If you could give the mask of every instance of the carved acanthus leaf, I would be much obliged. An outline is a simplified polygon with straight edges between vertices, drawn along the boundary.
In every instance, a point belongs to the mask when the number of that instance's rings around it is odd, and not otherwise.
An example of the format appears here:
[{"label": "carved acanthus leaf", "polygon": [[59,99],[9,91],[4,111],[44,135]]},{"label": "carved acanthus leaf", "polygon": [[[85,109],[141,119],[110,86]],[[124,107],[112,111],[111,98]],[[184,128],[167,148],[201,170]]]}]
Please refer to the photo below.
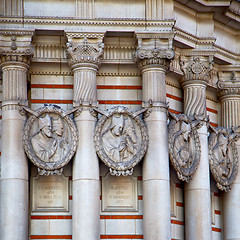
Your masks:
[{"label": "carved acanthus leaf", "polygon": [[103,53],[104,45],[104,43],[94,44],[89,43],[86,37],[81,44],[67,43],[67,51],[69,59],[69,62],[70,66],[80,63],[90,63],[95,64],[99,66],[100,64],[100,59]]},{"label": "carved acanthus leaf", "polygon": [[142,67],[146,65],[156,64],[163,65],[168,67],[170,62],[174,57],[175,54],[173,49],[160,49],[156,48],[150,49],[140,48],[136,51],[135,60],[135,61],[139,63],[139,67]]},{"label": "carved acanthus leaf", "polygon": [[194,56],[187,59],[185,58],[186,59],[181,58],[180,63],[181,70],[183,71],[184,75],[183,79],[184,81],[193,80],[198,80],[209,81],[211,77],[211,72],[213,68],[213,56],[205,57],[204,60],[197,56]]},{"label": "carved acanthus leaf", "polygon": [[31,45],[23,50],[17,50],[17,49],[15,41],[13,41],[14,45],[12,45],[11,51],[4,49],[0,49],[0,64],[2,64],[8,62],[20,62],[24,63],[29,64],[32,57],[34,53],[34,50],[32,45]]},{"label": "carved acanthus leaf", "polygon": [[139,163],[145,154],[148,146],[148,135],[146,126],[142,120],[139,115],[144,113],[145,110],[134,113],[125,107],[120,106],[108,110],[104,112],[95,110],[102,115],[98,121],[96,125],[95,134],[94,140],[97,153],[100,158],[110,169],[110,173],[117,176],[124,175],[122,176],[132,175],[133,169],[135,165]]},{"label": "carved acanthus leaf", "polygon": [[226,71],[223,75],[223,72],[219,72],[219,76],[218,87],[220,90],[218,93],[218,97],[220,97],[220,99],[223,97],[230,95],[240,95],[240,82],[238,72],[234,71],[231,71],[230,73]]},{"label": "carved acanthus leaf", "polygon": [[239,139],[239,134],[238,129],[216,128],[210,127],[211,131],[209,139],[209,161],[211,173],[217,184],[217,187],[221,190],[227,191],[231,190],[231,186],[233,183],[238,173],[238,153],[235,142]]},{"label": "carved acanthus leaf", "polygon": [[194,174],[198,167],[200,160],[201,153],[200,142],[197,130],[202,121],[197,120],[195,121],[190,120],[186,115],[182,114],[177,115],[172,113],[168,113],[170,114],[171,121],[169,125],[169,146],[170,160],[173,166],[177,173],[178,177],[180,180],[188,182],[192,179],[192,175]]}]

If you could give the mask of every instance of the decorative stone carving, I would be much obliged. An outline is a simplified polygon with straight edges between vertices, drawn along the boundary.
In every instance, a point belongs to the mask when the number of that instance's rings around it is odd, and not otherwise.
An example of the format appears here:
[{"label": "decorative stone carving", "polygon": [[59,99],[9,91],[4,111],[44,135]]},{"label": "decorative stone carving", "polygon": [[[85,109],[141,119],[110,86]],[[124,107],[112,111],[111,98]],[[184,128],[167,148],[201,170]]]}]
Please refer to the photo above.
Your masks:
[{"label": "decorative stone carving", "polygon": [[38,167],[39,174],[44,175],[52,175],[61,174],[63,168],[71,159],[75,153],[77,146],[78,142],[78,138],[77,129],[73,121],[69,115],[77,110],[75,109],[71,110],[67,112],[55,105],[45,105],[44,107],[40,108],[36,111],[33,111],[27,108],[23,107],[25,111],[31,114],[25,125],[23,135],[23,142],[25,151],[28,157],[33,163],[34,165]]},{"label": "decorative stone carving", "polygon": [[179,179],[183,181],[189,182],[192,178],[192,174],[193,175],[197,169],[199,164],[201,152],[199,136],[198,137],[197,127],[202,124],[201,120],[191,121],[186,115],[182,114],[177,115],[170,113],[171,119],[172,117],[169,127],[169,148],[170,160],[173,166],[177,173]]},{"label": "decorative stone carving", "polygon": [[239,134],[234,131],[223,128],[215,128],[211,127],[211,133],[209,139],[209,157],[210,169],[214,179],[217,183],[217,187],[221,190],[227,191],[231,190],[231,186],[235,179],[237,175],[238,171],[238,154],[236,146],[235,141],[239,139]]},{"label": "decorative stone carving", "polygon": [[183,81],[184,80],[200,80],[209,81],[209,80],[211,76],[211,72],[213,68],[213,56],[205,57],[204,56],[204,60],[199,56],[195,56],[184,59],[182,56],[181,58],[180,65],[181,69],[184,73]]},{"label": "decorative stone carving", "polygon": [[7,50],[3,49],[0,49],[0,65],[1,63],[3,67],[5,62],[20,62],[29,65],[31,57],[33,56],[34,52],[32,45],[31,45],[23,50],[16,50],[17,48],[16,42],[16,38],[15,35],[12,39],[11,49],[12,51]]},{"label": "decorative stone carving", "polygon": [[102,115],[100,119],[98,120],[95,131],[95,136],[94,140],[97,153],[100,158],[110,169],[110,173],[117,176],[124,175],[132,175],[134,166],[139,163],[142,158],[146,152],[148,144],[148,136],[146,126],[138,115],[144,112],[142,111],[133,113],[128,109],[124,107],[120,106],[104,112],[100,112]]},{"label": "decorative stone carving", "polygon": [[67,52],[70,57],[69,60],[69,65],[71,66],[78,63],[90,63],[95,64],[99,66],[100,64],[100,57],[102,56],[104,47],[104,43],[93,44],[89,43],[86,36],[81,44],[76,44],[68,42],[67,45]]},{"label": "decorative stone carving", "polygon": [[155,47],[154,49],[150,49],[138,48],[137,52],[136,50],[136,54],[135,58],[138,63],[139,61],[139,66],[140,68],[146,65],[156,64],[165,65],[169,66],[167,65],[171,62],[168,61],[174,58],[174,51],[171,49],[159,49]]}]

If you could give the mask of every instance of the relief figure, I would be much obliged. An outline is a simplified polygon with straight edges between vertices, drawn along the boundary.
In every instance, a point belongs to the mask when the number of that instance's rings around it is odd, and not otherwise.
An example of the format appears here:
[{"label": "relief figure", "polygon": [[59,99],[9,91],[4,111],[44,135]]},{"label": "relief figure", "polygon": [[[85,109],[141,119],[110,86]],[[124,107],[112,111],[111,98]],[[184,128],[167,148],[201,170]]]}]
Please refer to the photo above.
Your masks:
[{"label": "relief figure", "polygon": [[132,125],[130,119],[125,120],[123,116],[124,115],[114,114],[111,119],[111,123],[110,126],[103,135],[102,142],[103,140],[103,148],[108,156],[113,161],[117,163],[122,162],[129,161],[136,152],[137,151],[135,146],[133,145],[137,143],[137,139],[133,124]]},{"label": "relief figure", "polygon": [[214,157],[217,162],[216,165],[216,169],[219,175],[225,178],[228,178],[231,174],[232,170],[232,166],[231,157],[229,153],[228,144],[228,139],[227,135],[226,138],[221,132],[218,136],[218,140],[216,144],[213,148],[212,152]]},{"label": "relief figure", "polygon": [[51,162],[51,158],[55,153],[57,149],[57,140],[53,137],[52,130],[51,118],[47,113],[45,117],[41,117],[39,118],[38,123],[39,129],[37,133],[32,136],[31,141],[33,149],[38,158],[45,162]]},{"label": "relief figure", "polygon": [[182,120],[180,130],[175,133],[174,142],[174,144],[173,142],[175,156],[178,158],[180,166],[184,168],[188,168],[192,165],[193,161],[193,156],[194,152],[193,150],[194,146],[192,142],[191,133],[191,126],[183,121]]},{"label": "relief figure", "polygon": [[53,158],[52,160],[53,162],[58,161],[59,161],[64,158],[68,150],[68,144],[67,137],[65,140],[64,135],[64,127],[62,119],[59,116],[56,120],[56,118],[52,118],[52,131],[53,135],[57,141],[57,149],[55,153],[52,158]]}]

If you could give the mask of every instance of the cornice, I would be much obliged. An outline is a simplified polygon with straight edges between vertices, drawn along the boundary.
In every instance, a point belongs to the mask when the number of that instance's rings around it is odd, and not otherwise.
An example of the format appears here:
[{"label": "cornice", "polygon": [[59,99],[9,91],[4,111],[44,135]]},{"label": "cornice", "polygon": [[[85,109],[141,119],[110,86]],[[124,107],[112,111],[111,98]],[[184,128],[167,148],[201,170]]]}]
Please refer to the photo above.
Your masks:
[{"label": "cornice", "polygon": [[215,44],[214,47],[216,51],[216,54],[218,54],[222,56],[224,56],[235,62],[239,61],[240,57],[240,54],[236,52],[231,51],[227,49]]},{"label": "cornice", "polygon": [[[204,45],[209,46],[211,46],[215,51],[215,56],[220,59],[227,61],[230,61],[232,64],[232,61],[236,62],[239,61],[240,55],[239,53],[231,51],[216,44],[215,43],[216,38],[200,38],[195,35],[192,34],[187,32],[184,30],[177,27],[174,27],[175,35],[175,40],[182,42],[182,41],[190,47],[192,48],[196,48],[196,46]],[[202,51],[208,51],[207,47],[206,50],[203,49]]]},{"label": "cornice", "polygon": [[135,77],[139,77],[142,75],[139,73],[128,73],[130,72],[122,73],[112,73],[108,72],[110,73],[104,72],[99,72],[98,71],[97,76],[104,76],[104,77],[108,76],[106,77],[111,76],[109,77],[114,76],[128,76]]},{"label": "cornice", "polygon": [[48,24],[69,25],[75,25],[79,27],[79,25],[92,26],[90,25],[103,26],[153,26],[172,27],[173,25],[174,20],[163,20],[159,21],[157,20],[133,19],[124,19],[120,18],[108,19],[109,18],[104,19],[102,18],[90,20],[85,20],[73,18],[55,17],[37,17],[25,16],[24,18],[20,17],[15,17],[3,16],[5,17],[0,17],[0,23],[15,24],[31,24],[44,25]]},{"label": "cornice", "polygon": [[58,72],[42,71],[31,71],[30,69],[30,75],[49,75],[64,76],[73,76],[73,72]]},{"label": "cornice", "polygon": [[66,36],[68,39],[77,38],[86,38],[90,39],[92,38],[96,38],[102,41],[104,37],[105,33],[105,31],[100,33],[101,32],[80,32],[68,31],[66,30],[65,32]]},{"label": "cornice", "polygon": [[34,29],[30,30],[22,29],[23,30],[19,29],[0,29],[0,35],[9,36],[33,36],[35,31]]}]

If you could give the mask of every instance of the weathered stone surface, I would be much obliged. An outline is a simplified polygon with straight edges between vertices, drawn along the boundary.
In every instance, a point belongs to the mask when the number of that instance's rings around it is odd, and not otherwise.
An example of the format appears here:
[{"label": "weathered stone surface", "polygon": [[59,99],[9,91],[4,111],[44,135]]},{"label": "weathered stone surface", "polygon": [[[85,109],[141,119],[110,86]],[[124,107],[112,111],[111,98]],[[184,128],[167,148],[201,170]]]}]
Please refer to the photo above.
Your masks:
[{"label": "weathered stone surface", "polygon": [[68,205],[69,200],[68,187],[68,177],[62,176],[64,175],[58,176],[44,176],[37,175],[37,176],[32,178],[32,211],[35,212],[40,212],[53,211],[51,212],[60,211],[67,211],[69,210]]},{"label": "weathered stone surface", "polygon": [[54,105],[46,105],[35,112],[26,108],[23,109],[32,114],[26,123],[24,128],[23,137],[23,142],[25,151],[30,160],[39,168],[40,174],[44,175],[55,174],[54,170],[58,170],[62,168],[69,162],[75,153],[77,147],[78,141],[78,132],[74,122],[69,115],[73,111],[66,112],[59,107]]},{"label": "weathered stone surface", "polygon": [[232,131],[225,128],[215,128],[211,127],[212,131],[209,137],[209,157],[210,169],[212,174],[214,178],[217,183],[217,187],[221,190],[227,191],[231,190],[231,186],[233,183],[238,173],[238,153],[235,142],[239,137],[237,133]]},{"label": "weathered stone surface", "polygon": [[138,211],[138,205],[137,182],[137,178],[132,176],[121,176],[117,178],[108,173],[107,176],[103,177],[102,180],[102,211],[110,212],[127,211],[134,211],[132,212]]},{"label": "weathered stone surface", "polygon": [[187,182],[191,180],[193,175],[197,169],[200,160],[201,154],[200,142],[199,137],[197,130],[196,124],[192,121],[185,115],[181,114],[179,115],[171,114],[172,118],[171,122],[169,126],[169,149],[170,159],[173,166],[177,172],[179,179]]},{"label": "weathered stone surface", "polygon": [[128,109],[124,107],[119,106],[106,111],[97,123],[95,131],[95,138],[94,138],[96,150],[100,158],[110,169],[110,173],[117,176],[124,175],[131,175],[133,167],[140,162],[142,158],[146,152],[148,144],[148,137],[147,130],[145,125],[139,116],[135,114]]}]

